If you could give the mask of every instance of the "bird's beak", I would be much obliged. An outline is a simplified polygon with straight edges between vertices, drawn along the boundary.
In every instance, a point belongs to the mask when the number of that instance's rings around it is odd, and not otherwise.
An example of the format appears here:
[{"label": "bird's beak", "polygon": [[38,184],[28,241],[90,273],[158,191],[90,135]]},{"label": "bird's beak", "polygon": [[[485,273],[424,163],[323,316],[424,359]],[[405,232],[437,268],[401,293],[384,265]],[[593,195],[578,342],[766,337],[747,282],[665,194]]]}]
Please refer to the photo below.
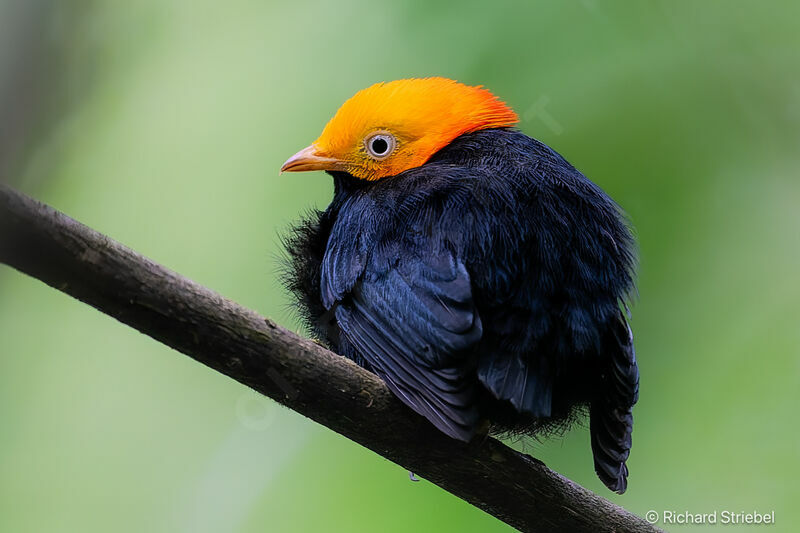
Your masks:
[{"label": "bird's beak", "polygon": [[320,154],[316,146],[312,144],[290,157],[283,165],[280,170],[282,172],[297,172],[317,170],[324,170],[329,171],[340,170],[344,170],[345,164],[343,161]]}]

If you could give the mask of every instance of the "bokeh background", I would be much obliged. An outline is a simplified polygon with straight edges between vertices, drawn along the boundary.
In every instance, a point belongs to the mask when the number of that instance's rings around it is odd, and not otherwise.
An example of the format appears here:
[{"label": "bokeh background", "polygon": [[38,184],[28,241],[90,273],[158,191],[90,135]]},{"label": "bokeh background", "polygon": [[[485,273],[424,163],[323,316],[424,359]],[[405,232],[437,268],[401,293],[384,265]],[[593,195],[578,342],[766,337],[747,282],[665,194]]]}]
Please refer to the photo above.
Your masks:
[{"label": "bokeh background", "polygon": [[[774,532],[800,529],[800,433],[797,412],[800,389],[800,10],[798,2],[660,1],[491,2],[373,1],[324,2],[200,1],[1,0],[0,5],[0,174],[5,181],[199,282],[296,330],[298,322],[278,281],[279,235],[304,209],[326,206],[333,189],[325,174],[277,175],[283,160],[312,141],[338,106],[354,92],[377,81],[437,74],[488,87],[519,111],[522,131],[553,146],[613,196],[631,214],[641,247],[639,293],[632,320],[642,376],[628,494],[615,496],[601,486],[593,471],[586,428],[543,443],[516,443],[560,472],[635,512],[775,511]],[[403,469],[36,281],[0,265],[0,531],[19,532],[505,531],[509,527],[426,482],[411,483]],[[712,527],[665,526],[675,530],[708,530]]]}]

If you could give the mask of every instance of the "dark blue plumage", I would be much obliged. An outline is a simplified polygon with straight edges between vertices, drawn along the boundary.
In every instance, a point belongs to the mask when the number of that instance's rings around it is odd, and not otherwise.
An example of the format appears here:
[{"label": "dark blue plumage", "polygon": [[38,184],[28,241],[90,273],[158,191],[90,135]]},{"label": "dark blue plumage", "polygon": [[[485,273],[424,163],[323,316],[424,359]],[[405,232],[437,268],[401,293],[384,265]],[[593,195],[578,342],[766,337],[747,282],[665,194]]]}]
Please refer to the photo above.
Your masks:
[{"label": "dark blue plumage", "polygon": [[334,171],[335,197],[326,211],[316,212],[296,227],[286,244],[292,263],[287,279],[313,332],[337,351],[379,375],[400,399],[451,437],[469,441],[486,418],[494,431],[531,433],[567,423],[588,407],[596,472],[607,486],[618,493],[625,491],[632,426],[631,409],[638,397],[638,374],[630,332],[621,307],[633,286],[634,242],[617,204],[549,147],[511,129],[490,129],[459,136],[425,164],[392,177],[370,182]]}]

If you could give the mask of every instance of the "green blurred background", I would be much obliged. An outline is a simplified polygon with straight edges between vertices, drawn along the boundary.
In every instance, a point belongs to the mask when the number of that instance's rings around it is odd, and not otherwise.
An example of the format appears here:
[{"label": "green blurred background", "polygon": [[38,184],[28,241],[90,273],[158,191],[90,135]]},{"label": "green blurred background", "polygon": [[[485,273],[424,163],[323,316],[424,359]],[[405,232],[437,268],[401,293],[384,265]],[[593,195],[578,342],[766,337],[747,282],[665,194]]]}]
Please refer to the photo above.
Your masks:
[{"label": "green blurred background", "polygon": [[[800,434],[797,411],[800,386],[800,14],[797,2],[668,1],[484,2],[286,2],[0,0],[0,169],[4,180],[160,262],[293,329],[300,326],[277,279],[280,232],[310,206],[325,207],[332,194],[331,179],[320,173],[278,176],[281,162],[314,139],[344,99],[375,81],[438,74],[490,88],[520,112],[522,131],[551,145],[608,192],[627,210],[635,224],[641,248],[640,294],[632,315],[642,376],[628,494],[611,495],[594,476],[586,428],[576,428],[562,439],[519,444],[558,471],[633,511],[775,511],[775,531],[800,531]],[[507,526],[426,482],[411,483],[403,469],[21,273],[0,266],[0,531],[218,532],[307,531],[509,531]],[[714,528],[665,526],[676,531]]]}]

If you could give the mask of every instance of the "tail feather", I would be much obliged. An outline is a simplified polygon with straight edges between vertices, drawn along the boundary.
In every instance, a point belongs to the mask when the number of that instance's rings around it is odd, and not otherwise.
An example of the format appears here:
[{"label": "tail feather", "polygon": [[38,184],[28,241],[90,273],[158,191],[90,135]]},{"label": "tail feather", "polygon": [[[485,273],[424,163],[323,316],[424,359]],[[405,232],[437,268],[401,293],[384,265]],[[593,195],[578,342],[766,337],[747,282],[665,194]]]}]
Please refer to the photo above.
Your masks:
[{"label": "tail feather", "polygon": [[497,399],[509,401],[518,411],[536,417],[550,417],[552,412],[552,380],[548,371],[548,362],[544,358],[535,362],[525,361],[515,354],[505,354],[501,355],[493,354],[491,358],[486,357],[480,360],[478,366],[478,378]]},{"label": "tail feather", "polygon": [[632,334],[623,316],[619,315],[611,327],[611,332],[601,355],[604,357],[602,383],[597,395],[592,401],[590,409],[590,429],[595,468],[598,476],[608,488],[620,494],[624,493],[627,487],[628,469],[626,463],[631,449],[633,423],[632,408],[638,399],[639,375],[633,344]]}]

